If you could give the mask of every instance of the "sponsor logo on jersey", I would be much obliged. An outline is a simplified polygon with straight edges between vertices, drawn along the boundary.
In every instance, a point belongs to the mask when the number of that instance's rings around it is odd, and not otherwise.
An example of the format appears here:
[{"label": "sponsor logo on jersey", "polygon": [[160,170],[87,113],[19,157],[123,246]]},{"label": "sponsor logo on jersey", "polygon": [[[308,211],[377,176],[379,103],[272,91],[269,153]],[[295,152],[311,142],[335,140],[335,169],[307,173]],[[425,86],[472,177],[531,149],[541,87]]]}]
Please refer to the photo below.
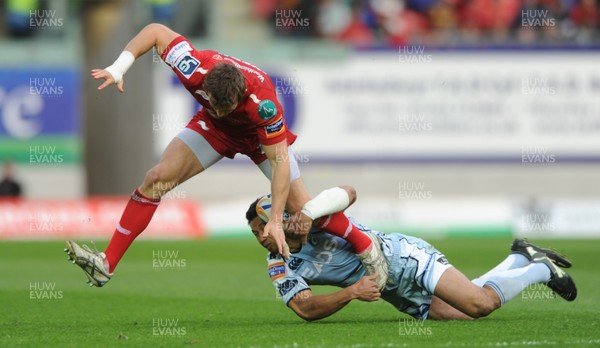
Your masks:
[{"label": "sponsor logo on jersey", "polygon": [[444,265],[447,265],[448,263],[448,262],[445,256],[442,256],[440,257],[436,260],[439,264],[440,263]]},{"label": "sponsor logo on jersey", "polygon": [[276,116],[277,112],[277,108],[274,102],[268,99],[265,99],[260,102],[258,106],[258,113],[260,117],[264,120],[268,120]]},{"label": "sponsor logo on jersey", "polygon": [[285,263],[281,261],[282,262],[277,262],[269,265],[268,272],[270,277],[272,281],[274,281],[285,276],[286,273],[285,268]]},{"label": "sponsor logo on jersey", "polygon": [[[239,69],[243,71],[246,71],[257,76],[258,79],[263,83],[265,79],[263,75],[261,70],[249,63],[239,60],[235,59],[237,58],[227,56],[223,59],[230,62]],[[245,65],[240,64],[240,63],[244,63]]]},{"label": "sponsor logo on jersey", "polygon": [[172,47],[166,57],[165,62],[170,65],[173,66],[174,62],[176,62],[179,57],[185,53],[191,51],[192,49],[188,42],[187,41],[183,41]]},{"label": "sponsor logo on jersey", "polygon": [[286,129],[283,117],[283,115],[280,115],[277,121],[264,127],[265,129],[267,139],[268,138],[272,138],[277,136],[285,132]]},{"label": "sponsor logo on jersey", "polygon": [[294,257],[293,257],[290,262],[289,265],[290,270],[295,271],[298,269],[303,262],[304,260],[300,258]]},{"label": "sponsor logo on jersey", "polygon": [[298,280],[296,279],[289,279],[284,282],[278,286],[278,289],[281,295],[281,296],[285,296],[288,293],[298,285]]},{"label": "sponsor logo on jersey", "polygon": [[180,71],[182,75],[188,79],[189,79],[194,72],[199,67],[200,63],[198,60],[193,57],[189,55],[184,55],[176,64],[176,68]]},{"label": "sponsor logo on jersey", "polygon": [[211,57],[215,60],[222,60],[223,58],[222,56],[218,54],[215,54]]}]

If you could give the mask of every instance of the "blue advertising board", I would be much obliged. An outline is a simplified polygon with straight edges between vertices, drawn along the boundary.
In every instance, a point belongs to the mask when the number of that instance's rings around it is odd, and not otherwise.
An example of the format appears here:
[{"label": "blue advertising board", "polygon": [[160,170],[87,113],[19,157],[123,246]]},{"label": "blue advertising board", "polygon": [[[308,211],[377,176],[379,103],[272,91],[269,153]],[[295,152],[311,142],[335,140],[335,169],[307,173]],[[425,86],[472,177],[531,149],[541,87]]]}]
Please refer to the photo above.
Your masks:
[{"label": "blue advertising board", "polygon": [[32,154],[47,152],[61,155],[60,163],[69,162],[76,162],[80,160],[81,147],[80,110],[80,94],[79,72],[74,69],[43,69],[38,70],[0,70],[0,160],[11,159],[18,162],[48,164],[57,162],[32,161]]}]

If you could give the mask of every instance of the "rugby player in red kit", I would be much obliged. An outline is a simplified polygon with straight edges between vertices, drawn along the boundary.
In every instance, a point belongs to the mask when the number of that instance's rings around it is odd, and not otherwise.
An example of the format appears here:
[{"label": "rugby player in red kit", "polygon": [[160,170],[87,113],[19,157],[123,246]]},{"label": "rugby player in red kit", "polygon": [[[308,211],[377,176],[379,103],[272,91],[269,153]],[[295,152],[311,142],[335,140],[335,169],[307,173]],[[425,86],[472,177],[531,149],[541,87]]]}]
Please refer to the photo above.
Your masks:
[{"label": "rugby player in red kit", "polygon": [[264,235],[272,236],[281,255],[288,258],[289,251],[282,228],[284,217],[292,220],[295,234],[306,236],[315,216],[327,216],[320,220],[320,228],[345,239],[350,243],[369,274],[376,274],[378,287],[383,288],[387,279],[388,266],[383,257],[380,243],[352,225],[338,208],[347,204],[347,194],[342,190],[330,189],[311,199],[303,184],[297,163],[289,147],[297,137],[286,126],[282,107],[277,99],[276,92],[270,77],[260,69],[244,61],[210,50],[196,50],[187,39],[161,24],[150,24],[144,28],[130,41],[116,61],[106,69],[94,69],[91,74],[94,79],[104,80],[98,91],[115,84],[120,92],[124,92],[123,76],[136,59],[154,47],[189,92],[202,106],[185,128],[173,139],[164,151],[158,164],[148,171],[142,183],[133,193],[104,253],[68,240],[66,251],[71,261],[84,269],[90,285],[101,287],[111,279],[115,268],[133,241],[149,224],[162,196],[175,187],[203,171],[224,157],[232,158],[238,153],[248,156],[261,170],[271,182],[271,218],[264,228]]}]

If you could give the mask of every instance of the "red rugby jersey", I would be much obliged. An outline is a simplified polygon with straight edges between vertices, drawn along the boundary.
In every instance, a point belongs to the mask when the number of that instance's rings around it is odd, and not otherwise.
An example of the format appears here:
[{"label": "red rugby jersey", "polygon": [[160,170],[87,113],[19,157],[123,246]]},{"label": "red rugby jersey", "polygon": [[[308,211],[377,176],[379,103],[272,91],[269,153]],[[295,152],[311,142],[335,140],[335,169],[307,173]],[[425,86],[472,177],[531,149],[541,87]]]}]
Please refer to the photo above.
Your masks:
[{"label": "red rugby jersey", "polygon": [[[179,36],[170,43],[161,56],[164,62],[171,67],[185,87],[204,108],[213,110],[208,101],[208,97],[202,86],[204,78],[210,69],[220,62],[225,62],[235,65],[242,73],[246,80],[246,92],[235,110],[225,118],[211,118],[212,124],[224,133],[237,140],[245,140],[248,144],[255,143],[258,139],[258,144],[271,145],[287,139],[288,146],[295,141],[296,135],[289,131],[285,122],[283,109],[277,98],[275,89],[269,75],[253,65],[233,57],[221,54],[212,50],[196,50],[185,37]],[[259,114],[259,107],[263,108]]]}]

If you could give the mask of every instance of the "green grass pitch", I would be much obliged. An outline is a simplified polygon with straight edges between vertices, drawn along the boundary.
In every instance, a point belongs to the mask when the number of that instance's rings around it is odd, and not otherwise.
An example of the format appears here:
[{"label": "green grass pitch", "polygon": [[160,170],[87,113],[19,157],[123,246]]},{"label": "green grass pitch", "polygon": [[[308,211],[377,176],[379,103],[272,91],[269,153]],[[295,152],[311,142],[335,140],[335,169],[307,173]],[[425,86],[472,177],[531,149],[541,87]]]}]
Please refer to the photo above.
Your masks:
[{"label": "green grass pitch", "polygon": [[[278,300],[266,272],[265,251],[250,238],[191,241],[137,241],[122,261],[113,280],[105,288],[91,288],[86,285],[84,273],[66,260],[62,242],[0,242],[0,347],[188,347],[402,347],[417,346],[472,347],[555,346],[600,346],[600,281],[596,262],[600,244],[598,240],[568,241],[541,241],[540,245],[556,247],[567,253],[575,265],[570,272],[578,285],[579,295],[575,302],[569,303],[559,298],[550,298],[551,293],[543,289],[531,289],[488,317],[472,322],[412,322],[385,302],[370,303],[354,302],[338,313],[324,320],[310,323],[304,322]],[[492,267],[507,254],[510,239],[454,239],[431,241],[457,267],[472,278]],[[332,291],[332,287],[315,287],[317,293]]]}]

